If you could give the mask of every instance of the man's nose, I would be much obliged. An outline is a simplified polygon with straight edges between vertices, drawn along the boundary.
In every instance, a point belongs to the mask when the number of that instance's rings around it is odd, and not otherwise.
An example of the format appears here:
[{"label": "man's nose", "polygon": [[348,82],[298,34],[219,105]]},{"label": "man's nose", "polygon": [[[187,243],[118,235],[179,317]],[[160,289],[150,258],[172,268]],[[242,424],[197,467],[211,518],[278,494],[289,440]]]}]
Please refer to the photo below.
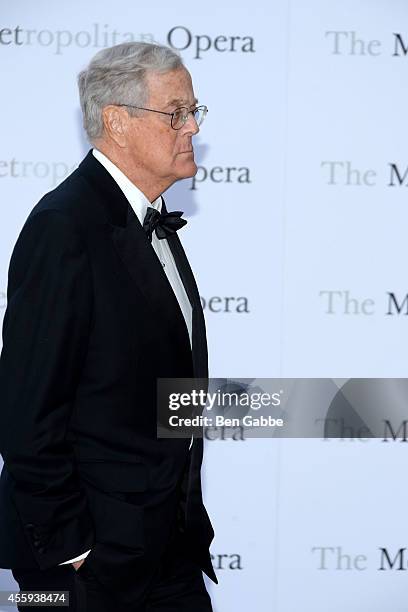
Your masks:
[{"label": "man's nose", "polygon": [[191,110],[188,114],[186,122],[184,126],[184,127],[189,133],[196,134],[199,132],[199,127],[195,118],[194,114]]}]

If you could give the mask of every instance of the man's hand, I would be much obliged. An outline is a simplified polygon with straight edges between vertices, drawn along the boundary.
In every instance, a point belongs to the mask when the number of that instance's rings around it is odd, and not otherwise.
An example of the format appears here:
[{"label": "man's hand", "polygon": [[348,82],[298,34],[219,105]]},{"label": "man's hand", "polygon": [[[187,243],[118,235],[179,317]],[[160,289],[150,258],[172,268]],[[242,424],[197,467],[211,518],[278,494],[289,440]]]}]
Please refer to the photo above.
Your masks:
[{"label": "man's hand", "polygon": [[74,565],[75,570],[78,570],[80,566],[84,563],[85,559],[81,559],[81,560],[73,562],[72,563],[73,567]]}]

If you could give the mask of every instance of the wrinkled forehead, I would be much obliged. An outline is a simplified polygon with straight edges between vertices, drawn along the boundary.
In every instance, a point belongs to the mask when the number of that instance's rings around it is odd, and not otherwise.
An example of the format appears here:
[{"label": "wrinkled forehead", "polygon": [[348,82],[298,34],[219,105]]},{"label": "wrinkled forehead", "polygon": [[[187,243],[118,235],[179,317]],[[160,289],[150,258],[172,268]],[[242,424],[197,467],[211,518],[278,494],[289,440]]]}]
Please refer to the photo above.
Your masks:
[{"label": "wrinkled forehead", "polygon": [[161,108],[166,108],[184,106],[190,107],[197,103],[197,100],[194,93],[191,75],[186,68],[181,67],[174,70],[162,73],[158,72],[148,72],[146,76],[146,82],[149,104],[159,104]]}]

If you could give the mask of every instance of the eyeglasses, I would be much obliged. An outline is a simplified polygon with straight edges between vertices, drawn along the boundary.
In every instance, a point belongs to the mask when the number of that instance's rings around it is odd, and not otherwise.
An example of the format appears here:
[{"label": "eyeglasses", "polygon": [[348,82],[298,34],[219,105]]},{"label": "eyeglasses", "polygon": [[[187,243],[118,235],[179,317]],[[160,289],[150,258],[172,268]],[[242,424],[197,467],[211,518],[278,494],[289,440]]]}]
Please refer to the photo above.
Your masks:
[{"label": "eyeglasses", "polygon": [[186,107],[179,107],[174,112],[170,113],[153,109],[126,104],[118,104],[115,106],[128,107],[148,111],[170,116],[171,118],[171,127],[176,130],[180,129],[184,126],[188,119],[188,114],[192,114],[198,126],[202,124],[207,114],[208,110],[207,106],[203,105],[190,110]]}]

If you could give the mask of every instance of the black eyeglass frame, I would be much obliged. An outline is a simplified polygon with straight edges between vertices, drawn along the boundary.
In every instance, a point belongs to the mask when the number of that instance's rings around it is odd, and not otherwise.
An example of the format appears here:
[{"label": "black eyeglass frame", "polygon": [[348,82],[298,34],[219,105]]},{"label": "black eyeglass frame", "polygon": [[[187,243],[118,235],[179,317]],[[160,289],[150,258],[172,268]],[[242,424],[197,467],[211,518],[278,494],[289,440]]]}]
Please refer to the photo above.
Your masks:
[{"label": "black eyeglass frame", "polygon": [[[144,107],[139,107],[134,105],[126,104],[116,104],[115,106],[135,108],[136,109],[143,110],[160,114],[171,116],[171,127],[176,131],[180,129],[184,126],[187,121],[189,113],[192,113],[195,119],[194,115],[196,111],[202,111],[203,115],[202,119],[199,124],[197,122],[198,127],[202,124],[208,112],[208,107],[205,105],[201,105],[191,110],[186,107],[180,107],[176,109],[171,113],[148,108]],[[187,110],[183,118],[183,123],[178,128],[174,127],[173,122],[174,117],[175,113],[183,109]]]}]

